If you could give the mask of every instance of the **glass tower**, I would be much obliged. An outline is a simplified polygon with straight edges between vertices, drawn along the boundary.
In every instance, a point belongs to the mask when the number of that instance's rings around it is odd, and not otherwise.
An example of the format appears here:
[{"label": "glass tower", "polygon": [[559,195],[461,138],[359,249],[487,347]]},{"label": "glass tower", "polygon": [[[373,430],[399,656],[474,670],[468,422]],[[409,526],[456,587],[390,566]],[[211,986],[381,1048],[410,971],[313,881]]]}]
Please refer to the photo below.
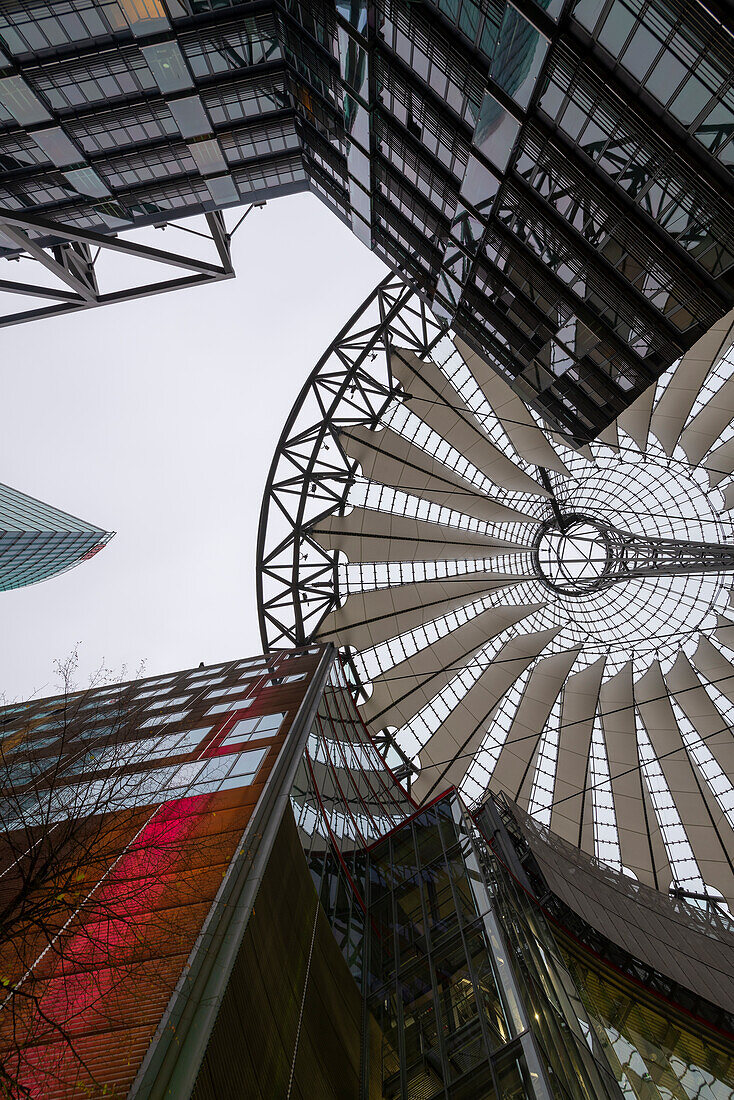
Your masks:
[{"label": "glass tower", "polygon": [[0,591],[32,584],[64,571],[90,558],[105,546],[113,535],[7,486],[0,484]]},{"label": "glass tower", "polygon": [[730,173],[734,157],[733,48],[731,10],[723,1],[637,0],[435,0],[417,5],[406,0],[290,0],[266,4],[205,0],[38,0],[5,4],[0,19],[0,205],[5,212],[0,241],[5,256],[38,241],[63,245],[63,229],[110,233],[310,188],[393,269],[404,274],[429,304],[549,421],[581,441],[597,435],[734,304],[734,214]]}]

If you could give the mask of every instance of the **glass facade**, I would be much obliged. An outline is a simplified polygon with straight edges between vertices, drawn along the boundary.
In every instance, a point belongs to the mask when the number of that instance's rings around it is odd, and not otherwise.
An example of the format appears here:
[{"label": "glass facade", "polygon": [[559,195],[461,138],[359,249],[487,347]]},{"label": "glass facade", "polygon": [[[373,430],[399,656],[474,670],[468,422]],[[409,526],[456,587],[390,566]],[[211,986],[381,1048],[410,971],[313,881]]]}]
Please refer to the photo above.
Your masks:
[{"label": "glass facade", "polygon": [[731,12],[694,0],[429,0],[286,0],[268,5],[207,0],[88,0],[71,6],[62,0],[5,5],[0,17],[0,205],[12,211],[39,213],[80,229],[111,231],[307,189],[313,191],[377,254],[414,284],[440,317],[450,322],[549,422],[578,441],[595,436],[734,304],[734,214],[730,174],[734,159]]},{"label": "glass facade", "polygon": [[[452,790],[358,853],[338,849],[332,836],[332,859],[315,860],[312,838],[309,861],[323,906],[362,993],[368,1019],[379,1027],[380,1043],[363,1052],[363,1081],[379,1075],[383,1100],[509,1100],[695,1100],[734,1097],[734,1044],[731,1014],[718,1010],[717,1027],[691,1010],[695,996],[671,980],[643,981],[644,965],[637,960],[625,973],[613,942],[597,938],[593,952],[576,937],[584,919],[575,914],[574,934],[546,908],[550,896],[542,879],[529,879],[515,844],[519,833],[511,819],[482,811],[472,820]],[[688,904],[690,928],[695,929],[697,916]],[[683,953],[692,949],[683,936],[678,945]]]},{"label": "glass facade", "polygon": [[64,571],[92,557],[108,543],[114,534],[103,531],[7,486],[0,485],[0,592],[32,584]]},{"label": "glass facade", "polygon": [[[514,813],[494,806],[477,815],[480,835],[486,840],[498,826],[504,842],[492,841],[483,850],[482,862],[491,887],[494,909],[508,939],[526,1001],[533,1006],[530,1018],[543,1049],[555,1068],[570,1054],[599,1066],[606,1091],[598,1094],[641,1100],[698,1100],[704,1096],[723,1100],[734,1096],[734,1060],[732,1000],[729,975],[720,984],[706,979],[717,971],[712,955],[706,962],[696,957],[700,947],[696,942],[705,914],[693,904],[656,896],[656,916],[649,918],[649,892],[619,872],[586,864],[599,881],[616,879],[615,889],[633,896],[630,909],[648,928],[635,930],[634,954],[621,954],[616,938],[595,935],[581,914],[561,905],[529,853]],[[668,968],[665,974],[640,960],[649,954],[650,945],[673,920],[677,933],[658,954],[658,962]],[[722,956],[731,956],[733,926],[724,914],[709,924],[722,944]],[[676,956],[689,960],[693,987],[684,988],[669,976],[678,961]],[[608,919],[601,891],[596,905],[585,911],[597,925]],[[571,860],[561,869],[572,891],[579,868]],[[587,1096],[572,1088],[553,1095]],[[544,842],[531,848],[543,859]],[[706,998],[721,998],[717,1006],[706,1002]]]},{"label": "glass facade", "polygon": [[[374,745],[351,700],[341,667],[335,664],[290,798],[306,858],[324,911],[363,998],[364,1022],[360,1096],[380,1096],[385,1100],[623,1100],[730,1100],[734,1095],[734,932],[724,914],[707,917],[690,902],[661,896],[568,847],[568,852],[508,802],[491,800],[471,816],[452,788],[425,807],[416,807],[389,767],[375,773]],[[552,894],[557,879],[569,881],[563,898]],[[581,863],[590,880],[582,894]]]}]

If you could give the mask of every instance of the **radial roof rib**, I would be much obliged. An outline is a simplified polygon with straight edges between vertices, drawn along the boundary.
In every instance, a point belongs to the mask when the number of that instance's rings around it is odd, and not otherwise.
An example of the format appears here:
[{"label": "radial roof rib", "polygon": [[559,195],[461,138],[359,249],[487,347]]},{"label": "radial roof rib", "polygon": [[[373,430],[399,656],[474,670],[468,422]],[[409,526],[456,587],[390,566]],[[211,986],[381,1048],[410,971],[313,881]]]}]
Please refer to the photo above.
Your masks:
[{"label": "radial roof rib", "polygon": [[734,650],[734,624],[724,616],[718,613],[717,618],[717,628],[715,632],[716,639],[729,650]]},{"label": "radial roof rib", "polygon": [[487,535],[396,514],[356,507],[345,516],[333,515],[321,520],[311,531],[313,538],[324,548],[344,551],[352,562],[397,561],[425,561],[492,558],[513,549],[527,551],[528,547],[496,539]]},{"label": "radial roof rib", "polygon": [[729,314],[719,320],[682,358],[654,410],[650,427],[668,455],[672,455],[675,446],[679,439],[701,387],[712,367],[728,348],[734,338],[734,309]]},{"label": "radial roof rib", "polygon": [[638,709],[684,827],[695,858],[705,883],[721,891],[727,900],[734,899],[734,873],[725,848],[725,840],[731,840],[731,831],[727,828],[726,839],[720,832],[702,791],[703,779],[691,763],[670,703],[659,662],[655,660],[647,671],[635,684],[635,698]]},{"label": "radial roof rib", "polygon": [[572,449],[592,463],[596,461],[594,453],[587,444],[579,447],[575,445],[569,435],[564,435],[557,432],[549,432],[550,436],[559,446]]},{"label": "radial roof rib", "polygon": [[734,777],[734,738],[731,730],[703,686],[695,670],[684,653],[680,653],[671,669],[665,676],[666,684],[670,693],[701,737],[723,771],[728,777]]},{"label": "radial roof rib", "polygon": [[459,785],[486,735],[492,710],[517,679],[556,636],[559,629],[553,628],[512,638],[502,647],[492,662],[462,700],[451,712],[419,753],[420,773],[412,788],[413,795],[419,800],[426,799],[450,785]]},{"label": "radial roof rib", "polygon": [[427,703],[453,679],[474,653],[491,639],[542,607],[542,604],[490,608],[373,679],[373,694],[361,707],[365,722],[373,722],[378,729],[391,724],[400,727],[409,723],[418,710]]},{"label": "radial roof rib", "polygon": [[519,577],[489,573],[482,571],[457,576],[395,586],[351,594],[342,608],[330,614],[323,622],[318,633],[319,640],[332,640],[336,645],[348,645],[364,650],[415,628],[430,620],[466,603],[472,598],[519,582]]},{"label": "radial roof rib", "polygon": [[730,484],[724,491],[724,506],[723,511],[730,511],[734,506],[734,484]]},{"label": "radial roof rib", "polygon": [[538,426],[525,404],[495,370],[480,356],[474,353],[468,345],[458,337],[454,337],[454,343],[463,358],[517,453],[527,462],[567,475],[567,468],[542,430]]},{"label": "radial roof rib", "polygon": [[734,666],[713,644],[708,638],[702,636],[693,655],[692,661],[697,671],[714,685],[730,702],[734,703]]},{"label": "radial roof rib", "polygon": [[734,438],[730,438],[708,454],[704,460],[703,465],[708,474],[709,484],[713,487],[717,486],[726,476],[734,472]]},{"label": "radial roof rib", "polygon": [[540,483],[526,473],[494,445],[458,392],[435,363],[422,361],[410,351],[395,351],[390,358],[391,371],[395,380],[401,383],[412,399],[407,402],[409,409],[497,485],[510,490],[526,492],[545,497],[549,495]]},{"label": "radial roof rib", "polygon": [[727,379],[711,398],[693,418],[682,432],[679,442],[691,463],[698,464],[711,449],[734,416],[734,376]]},{"label": "radial roof rib", "polygon": [[599,710],[606,748],[622,863],[636,874],[640,880],[654,887],[667,891],[670,880],[669,866],[656,818],[652,812],[640,768],[633,692],[632,665],[628,662],[621,671],[601,685]]},{"label": "radial roof rib", "polygon": [[586,789],[589,752],[606,658],[601,656],[593,665],[569,677],[563,692],[557,761],[550,828],[569,842],[585,848],[590,854],[594,853],[593,829],[590,836],[584,836],[583,821],[585,803],[592,798]]},{"label": "radial roof rib", "polygon": [[[684,653],[680,653],[672,668],[665,676],[666,684],[671,695],[676,701],[726,776],[734,778],[734,738],[731,730],[703,687],[695,671]],[[726,852],[734,856],[734,831],[730,828],[728,820],[706,782],[702,781],[701,786],[716,826],[724,839]]]},{"label": "radial roof rib", "polygon": [[615,423],[620,428],[632,439],[641,451],[646,451],[657,385],[653,383],[625,410],[618,417]]},{"label": "radial roof rib", "polygon": [[580,652],[580,647],[547,656],[538,662],[531,673],[490,781],[491,788],[495,791],[504,791],[526,811],[529,807],[534,768],[530,766],[534,760],[544,728],[556,700]]},{"label": "radial roof rib", "polygon": [[734,436],[722,444],[714,450],[705,458],[703,465],[708,474],[709,484],[713,487],[717,486],[726,476],[734,472]]},{"label": "radial roof rib", "polygon": [[619,451],[619,438],[617,425],[617,421],[612,421],[612,423],[602,432],[597,436],[598,441],[604,443],[615,451]]},{"label": "radial roof rib", "polygon": [[432,456],[388,427],[375,432],[361,425],[342,431],[340,441],[347,455],[359,463],[365,477],[437,504],[463,513],[484,522],[495,523],[528,522],[527,514],[505,506],[460,477]]}]

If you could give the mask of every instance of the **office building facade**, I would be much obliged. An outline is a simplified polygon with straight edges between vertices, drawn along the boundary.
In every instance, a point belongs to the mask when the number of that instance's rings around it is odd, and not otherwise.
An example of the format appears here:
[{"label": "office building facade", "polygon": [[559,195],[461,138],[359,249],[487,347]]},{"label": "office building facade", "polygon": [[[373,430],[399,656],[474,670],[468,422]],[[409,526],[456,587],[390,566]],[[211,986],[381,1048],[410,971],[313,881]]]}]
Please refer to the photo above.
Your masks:
[{"label": "office building facade", "polygon": [[[127,228],[207,212],[222,268],[198,268],[196,279],[232,274],[220,210],[310,188],[394,270],[403,273],[441,319],[451,324],[538,412],[577,442],[595,437],[734,304],[734,213],[731,196],[734,131],[732,22],[729,5],[635,0],[486,0],[332,2],[297,0],[274,4],[170,0],[87,0],[81,3],[6,4],[0,18],[0,192],[3,255],[32,250],[67,286],[56,311],[101,301],[89,248]],[[38,242],[58,245],[53,255]]]},{"label": "office building facade", "polygon": [[110,541],[114,533],[104,531],[8,486],[0,485],[0,592],[35,583],[62,572],[94,556]]},{"label": "office building facade", "polygon": [[734,759],[728,734],[734,721],[731,592],[734,567],[734,457],[731,418],[734,312],[727,315],[595,442],[580,451],[538,423],[515,392],[461,338],[448,339],[420,301],[398,279],[388,278],[341,331],[313,371],[283,429],[263,499],[258,552],[259,609],[263,640],[270,646],[321,641],[337,644],[354,677],[364,721],[404,759],[414,796],[422,803],[455,785],[471,808],[500,792],[583,851],[667,894],[669,889],[734,901]]},{"label": "office building facade", "polygon": [[[255,658],[12,706],[2,711],[2,826],[4,930],[1,949],[5,991],[0,1017],[1,1085],[7,1095],[44,1098],[129,1094],[151,1048],[179,1042],[188,1021],[179,1014],[190,989],[178,986],[187,974],[195,989],[227,946],[243,888],[263,835],[272,834],[273,795],[282,792],[283,774],[291,768],[289,745],[329,671],[319,652]],[[250,892],[263,871],[250,878]]]},{"label": "office building facade", "polygon": [[[139,1097],[334,1097],[373,1100],[510,1100],[730,1097],[734,1092],[732,925],[725,911],[663,898],[553,840],[507,800],[491,800],[471,815],[453,787],[419,807],[401,784],[399,760],[381,754],[360,718],[345,670],[331,647],[316,646],[20,704],[2,711],[4,975],[0,1025],[4,1091],[46,1100],[85,1094]],[[703,965],[711,976],[705,990],[695,984]],[[601,911],[590,899],[598,889],[606,899]]]}]

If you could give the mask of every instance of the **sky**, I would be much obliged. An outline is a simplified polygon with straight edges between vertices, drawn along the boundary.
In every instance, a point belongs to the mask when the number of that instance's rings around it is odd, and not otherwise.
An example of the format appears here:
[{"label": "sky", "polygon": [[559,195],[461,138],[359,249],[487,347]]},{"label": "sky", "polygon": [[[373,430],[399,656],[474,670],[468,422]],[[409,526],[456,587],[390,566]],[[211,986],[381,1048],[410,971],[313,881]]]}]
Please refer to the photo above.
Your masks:
[{"label": "sky", "polygon": [[[54,665],[79,650],[78,684],[83,688],[101,667],[111,671],[113,679],[161,673],[251,655],[261,650],[256,614],[254,571],[259,509],[266,476],[282,426],[305,379],[340,328],[387,270],[313,195],[305,194],[276,200],[251,212],[232,240],[236,279],[3,329],[0,362],[0,481],[117,534],[100,554],[72,570],[38,584],[0,594],[0,696],[10,701],[55,693],[60,683]],[[187,237],[170,229],[146,238],[160,249],[186,249]],[[237,221],[236,212],[227,212],[229,228]]]}]

